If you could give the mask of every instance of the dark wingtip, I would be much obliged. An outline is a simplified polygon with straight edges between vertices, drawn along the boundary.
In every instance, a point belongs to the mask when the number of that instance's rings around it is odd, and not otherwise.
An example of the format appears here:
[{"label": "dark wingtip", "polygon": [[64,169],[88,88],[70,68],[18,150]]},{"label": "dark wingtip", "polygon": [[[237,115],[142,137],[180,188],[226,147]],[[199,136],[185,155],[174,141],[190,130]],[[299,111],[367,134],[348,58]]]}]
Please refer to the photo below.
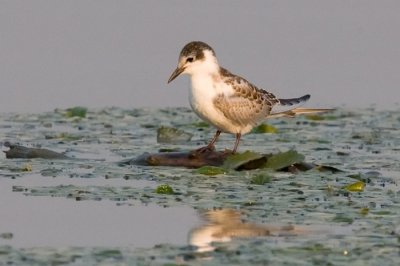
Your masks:
[{"label": "dark wingtip", "polygon": [[303,96],[298,98],[284,99],[279,99],[281,105],[288,106],[290,106],[304,102],[309,100],[311,96],[310,94],[307,94]]}]

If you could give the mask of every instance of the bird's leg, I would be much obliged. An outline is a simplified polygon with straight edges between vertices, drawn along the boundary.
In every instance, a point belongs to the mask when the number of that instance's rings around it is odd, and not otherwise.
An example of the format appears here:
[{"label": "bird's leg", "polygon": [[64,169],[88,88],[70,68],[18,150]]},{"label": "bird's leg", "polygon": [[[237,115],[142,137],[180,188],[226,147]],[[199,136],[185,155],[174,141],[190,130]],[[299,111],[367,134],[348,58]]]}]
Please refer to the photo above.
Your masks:
[{"label": "bird's leg", "polygon": [[209,143],[207,146],[209,148],[213,148],[215,143],[216,142],[218,138],[221,133],[221,131],[219,130],[217,130],[213,138]]},{"label": "bird's leg", "polygon": [[207,151],[211,151],[215,149],[214,145],[218,138],[221,133],[221,131],[219,130],[217,130],[213,138],[209,143],[207,146],[199,148],[200,149],[195,150],[196,153],[202,153]]},{"label": "bird's leg", "polygon": [[236,139],[234,147],[232,152],[233,154],[236,153],[240,140],[241,136],[241,133],[236,133]]}]

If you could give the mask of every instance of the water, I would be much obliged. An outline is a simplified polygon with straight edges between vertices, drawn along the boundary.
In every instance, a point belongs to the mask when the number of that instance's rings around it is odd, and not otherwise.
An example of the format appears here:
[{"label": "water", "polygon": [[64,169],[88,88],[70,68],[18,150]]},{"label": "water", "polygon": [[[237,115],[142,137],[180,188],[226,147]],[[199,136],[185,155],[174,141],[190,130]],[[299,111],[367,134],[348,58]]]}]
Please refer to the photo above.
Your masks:
[{"label": "water", "polygon": [[[28,197],[20,193],[13,192],[13,187],[21,185],[32,187],[39,186],[49,186],[53,187],[61,185],[66,186],[74,183],[83,186],[93,185],[110,187],[110,189],[123,185],[127,186],[142,187],[144,182],[132,180],[128,181],[119,179],[103,182],[97,179],[93,179],[89,182],[68,178],[56,178],[31,175],[23,179],[15,180],[2,180],[0,191],[2,198],[0,205],[3,215],[0,232],[13,232],[13,239],[0,239],[0,243],[20,248],[43,247],[54,247],[59,248],[71,246],[96,246],[105,247],[110,246],[151,247],[160,243],[171,243],[183,246],[187,241],[187,233],[198,220],[196,212],[189,207],[180,207],[164,208],[153,204],[147,205],[139,204],[118,206],[112,201],[107,200],[87,201],[76,201],[58,197]],[[179,223],[175,223],[177,215],[182,216]]]},{"label": "water", "polygon": [[[229,171],[225,174],[212,177],[199,174],[193,169],[164,167],[118,166],[118,161],[139,156],[145,152],[155,152],[161,148],[189,150],[205,143],[212,135],[214,129],[203,126],[190,110],[183,108],[155,110],[110,108],[89,111],[86,118],[66,118],[63,111],[35,114],[0,114],[0,139],[32,147],[42,147],[67,154],[80,160],[5,159],[3,154],[0,163],[0,264],[69,264],[74,265],[105,264],[133,265],[194,264],[216,265],[224,263],[234,265],[255,264],[332,264],[337,265],[360,264],[395,264],[399,249],[400,192],[398,186],[400,165],[398,129],[400,125],[399,111],[377,111],[372,108],[357,110],[339,110],[325,116],[267,121],[278,129],[277,134],[251,134],[244,136],[239,151],[250,150],[265,153],[295,149],[306,156],[306,161],[338,168],[344,172],[320,171],[316,169],[296,174],[258,170],[237,172]],[[177,145],[156,143],[157,127],[171,125],[194,135],[190,142]],[[272,176],[271,181],[263,185],[250,184],[252,176],[265,173]],[[360,192],[348,192],[343,187],[359,180],[365,181],[365,189]],[[154,191],[160,184],[167,184],[175,190],[173,195],[158,194]],[[217,144],[218,149],[232,146],[234,138],[225,134]]]}]

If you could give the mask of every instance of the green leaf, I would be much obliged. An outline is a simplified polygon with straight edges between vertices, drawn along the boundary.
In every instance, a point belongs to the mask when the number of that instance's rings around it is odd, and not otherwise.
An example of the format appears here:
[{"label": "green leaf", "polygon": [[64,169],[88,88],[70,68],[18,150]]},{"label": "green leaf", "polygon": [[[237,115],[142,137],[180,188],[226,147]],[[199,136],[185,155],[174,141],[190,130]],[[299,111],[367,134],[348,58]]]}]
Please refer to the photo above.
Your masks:
[{"label": "green leaf", "polygon": [[197,122],[196,122],[192,124],[194,126],[198,128],[206,128],[210,126],[207,122],[201,121]]},{"label": "green leaf", "polygon": [[306,115],[305,118],[309,120],[315,121],[319,121],[324,120],[324,117],[320,115],[312,114],[314,115]]},{"label": "green leaf", "polygon": [[361,192],[363,191],[365,187],[365,183],[361,181],[357,181],[357,182],[350,184],[344,187],[344,189],[350,192]]},{"label": "green leaf", "polygon": [[259,160],[265,158],[265,156],[261,154],[249,151],[247,151],[243,153],[238,153],[228,156],[223,165],[224,168],[229,169],[237,169],[244,165],[249,163],[253,161]]},{"label": "green leaf", "polygon": [[156,189],[156,193],[159,194],[165,194],[169,195],[174,194],[174,192],[171,186],[170,186],[166,184],[161,184],[163,185],[159,185]]},{"label": "green leaf", "polygon": [[313,114],[309,114],[311,115],[306,115],[305,118],[309,120],[315,121],[330,120],[337,120],[338,118],[337,116],[331,115],[323,115]]},{"label": "green leaf", "polygon": [[344,171],[337,168],[331,166],[323,165],[318,165],[314,168],[320,172],[328,172],[335,173],[342,172]]},{"label": "green leaf", "polygon": [[79,117],[83,118],[85,117],[87,112],[87,108],[77,106],[79,107],[68,108],[66,113],[65,116],[69,118],[72,117]]},{"label": "green leaf", "polygon": [[260,134],[261,133],[277,133],[278,131],[274,126],[267,124],[260,124],[259,126],[255,127],[252,131],[252,133]]},{"label": "green leaf", "polygon": [[360,210],[360,214],[365,215],[367,215],[369,212],[369,208],[363,208]]},{"label": "green leaf", "polygon": [[266,168],[270,168],[275,170],[279,170],[292,165],[296,163],[301,163],[304,159],[304,155],[298,153],[297,151],[293,150],[289,150],[289,151],[270,156],[264,166]]},{"label": "green leaf", "polygon": [[67,141],[72,141],[81,140],[83,137],[79,135],[68,133],[63,132],[56,136],[56,138],[57,138]]},{"label": "green leaf", "polygon": [[374,211],[376,212],[372,212],[372,214],[377,215],[390,215],[393,213],[389,211]]},{"label": "green leaf", "polygon": [[338,213],[333,219],[333,222],[337,222],[344,223],[352,224],[353,222],[353,218],[349,217],[342,213]]},{"label": "green leaf", "polygon": [[94,253],[94,255],[97,259],[102,260],[107,258],[108,259],[114,258],[115,259],[121,259],[123,255],[122,254],[120,250],[116,249],[106,249]]},{"label": "green leaf", "polygon": [[202,167],[197,169],[196,171],[197,173],[209,176],[212,176],[221,174],[225,174],[226,172],[226,170],[222,168],[213,166],[204,166]]},{"label": "green leaf", "polygon": [[252,176],[252,177],[250,181],[251,184],[259,185],[263,185],[267,183],[270,183],[273,177],[267,174],[259,174]]},{"label": "green leaf", "polygon": [[176,128],[171,127],[161,126],[157,131],[157,142],[160,143],[165,143],[172,144],[183,143],[188,141],[192,138],[193,134],[184,131]]}]

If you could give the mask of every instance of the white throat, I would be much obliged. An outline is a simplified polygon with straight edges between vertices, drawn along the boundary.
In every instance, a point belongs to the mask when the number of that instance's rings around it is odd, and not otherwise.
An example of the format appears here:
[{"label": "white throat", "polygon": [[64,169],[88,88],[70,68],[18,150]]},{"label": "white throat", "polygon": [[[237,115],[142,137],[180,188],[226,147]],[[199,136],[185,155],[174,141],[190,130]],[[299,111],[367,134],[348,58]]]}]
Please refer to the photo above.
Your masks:
[{"label": "white throat", "polygon": [[237,128],[232,128],[232,125],[220,111],[215,109],[214,102],[215,97],[221,94],[228,95],[232,93],[232,88],[223,81],[220,75],[220,69],[216,57],[209,51],[204,51],[205,56],[203,60],[193,64],[187,73],[190,75],[191,81],[191,87],[189,97],[190,104],[195,113],[201,118],[224,132],[232,132],[237,133]]},{"label": "white throat", "polygon": [[194,62],[189,66],[185,69],[185,73],[189,74],[191,77],[199,75],[199,76],[210,75],[219,75],[219,70],[220,68],[217,59],[211,51],[205,49],[204,54],[204,58],[196,61]]}]

